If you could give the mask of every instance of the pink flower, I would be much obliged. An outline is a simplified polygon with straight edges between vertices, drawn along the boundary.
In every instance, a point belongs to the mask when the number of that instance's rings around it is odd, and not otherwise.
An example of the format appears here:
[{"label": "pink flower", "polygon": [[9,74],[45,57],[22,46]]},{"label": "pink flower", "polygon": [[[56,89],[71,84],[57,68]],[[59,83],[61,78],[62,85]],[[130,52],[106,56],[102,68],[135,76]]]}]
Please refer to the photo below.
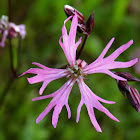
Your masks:
[{"label": "pink flower", "polygon": [[[52,81],[56,79],[64,77],[69,78],[69,80],[59,89],[53,93],[49,95],[42,96],[32,99],[33,101],[38,100],[40,100],[48,98],[53,97],[49,104],[46,108],[39,116],[36,120],[36,123],[38,123],[48,114],[50,110],[54,107],[54,109],[52,117],[52,123],[54,127],[55,128],[57,124],[59,115],[64,105],[66,106],[68,114],[68,118],[72,117],[71,116],[71,113],[70,108],[68,104],[68,100],[71,89],[76,81],[80,89],[81,95],[81,100],[77,110],[77,117],[76,122],[80,121],[79,120],[81,108],[83,104],[85,104],[87,108],[90,119],[95,128],[98,132],[101,132],[101,129],[95,117],[93,108],[95,108],[103,112],[109,117],[114,120],[119,122],[119,120],[112,115],[100,102],[106,103],[108,104],[112,104],[116,103],[112,101],[108,101],[101,98],[94,94],[84,82],[84,76],[88,74],[97,73],[104,73],[109,75],[114,78],[120,80],[125,81],[127,80],[115,74],[109,70],[112,70],[110,69],[122,68],[126,68],[131,66],[135,64],[138,60],[137,58],[133,60],[126,62],[121,62],[115,61],[116,58],[129,47],[130,47],[133,42],[133,40],[131,40],[127,43],[123,45],[115,51],[112,54],[105,58],[104,57],[106,53],[112,44],[114,40],[114,38],[112,38],[105,48],[101,54],[95,61],[88,65],[85,61],[80,60],[76,60],[76,50],[78,46],[81,42],[81,38],[75,43],[76,34],[78,21],[77,16],[78,15],[75,15],[72,21],[70,31],[68,36],[67,31],[65,25],[65,24],[71,17],[67,18],[64,22],[64,24],[62,28],[62,35],[59,40],[59,43],[64,52],[69,64],[66,69],[54,69],[46,67],[38,63],[32,63],[34,64],[40,67],[41,68],[31,68],[25,72],[20,76],[22,76],[28,73],[35,74],[37,75],[28,79],[29,83],[32,84],[39,82],[43,82],[43,84],[39,92],[41,96],[43,92],[47,85]],[[60,40],[63,39],[63,42]]]},{"label": "pink flower", "polygon": [[5,45],[5,41],[7,37],[14,38],[18,36],[18,32],[21,36],[23,40],[24,39],[26,34],[25,25],[17,25],[13,23],[8,21],[8,17],[3,15],[1,19],[0,20],[0,34],[2,34],[2,38],[0,44],[1,47],[4,47]]}]

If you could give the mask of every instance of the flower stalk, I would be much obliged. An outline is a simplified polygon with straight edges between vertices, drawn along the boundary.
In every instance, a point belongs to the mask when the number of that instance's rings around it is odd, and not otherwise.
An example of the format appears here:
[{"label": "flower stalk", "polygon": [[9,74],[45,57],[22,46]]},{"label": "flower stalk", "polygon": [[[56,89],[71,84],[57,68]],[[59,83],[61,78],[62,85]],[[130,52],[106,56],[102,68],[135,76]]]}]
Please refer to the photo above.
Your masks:
[{"label": "flower stalk", "polygon": [[8,9],[9,15],[8,13],[9,17],[9,22],[13,21],[12,20],[12,0],[8,0]]},{"label": "flower stalk", "polygon": [[[0,104],[2,104],[4,101],[7,94],[10,89],[10,88],[17,77],[17,72],[19,68],[20,58],[21,39],[21,38],[24,39],[26,34],[25,27],[26,26],[22,24],[20,25],[16,25],[15,23],[11,22],[12,20],[12,0],[8,0],[8,13],[9,17],[3,15],[1,19],[0,20],[0,33],[2,34],[2,38],[0,42],[0,46],[3,47],[5,46],[5,42],[8,37],[9,54],[10,64],[10,69],[11,69],[10,73],[11,73],[8,81],[7,82],[5,87],[2,93],[2,96],[0,100]],[[13,47],[12,40],[13,38],[17,38],[16,37],[18,38],[18,47],[14,46]]]},{"label": "flower stalk", "polygon": [[83,42],[77,55],[76,57],[77,61],[81,55],[82,52],[84,48],[86,42],[88,38],[88,34],[87,36],[86,34]]}]

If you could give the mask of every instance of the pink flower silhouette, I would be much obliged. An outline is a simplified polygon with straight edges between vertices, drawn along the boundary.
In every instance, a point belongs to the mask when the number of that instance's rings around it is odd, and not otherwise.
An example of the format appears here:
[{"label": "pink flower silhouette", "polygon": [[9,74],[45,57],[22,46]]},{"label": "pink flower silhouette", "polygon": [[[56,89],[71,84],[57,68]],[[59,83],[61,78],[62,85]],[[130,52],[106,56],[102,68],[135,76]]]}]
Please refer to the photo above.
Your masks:
[{"label": "pink flower silhouette", "polygon": [[[54,69],[46,67],[38,63],[32,63],[34,64],[40,67],[41,68],[31,68],[22,74],[21,76],[27,74],[27,73],[36,74],[36,76],[29,78],[28,79],[29,83],[32,84],[39,82],[43,82],[43,84],[39,91],[40,95],[41,95],[48,84],[52,81],[59,78],[64,77],[69,78],[69,80],[59,89],[53,93],[49,95],[42,96],[32,99],[33,101],[38,100],[40,100],[48,98],[53,97],[49,104],[46,108],[39,116],[36,120],[36,123],[38,123],[48,114],[50,110],[54,107],[54,109],[52,117],[52,123],[54,127],[55,128],[57,124],[59,115],[61,111],[63,106],[65,105],[68,113],[68,118],[72,117],[71,116],[71,113],[70,108],[68,104],[68,100],[71,89],[75,82],[77,83],[80,89],[81,95],[81,100],[77,110],[77,117],[76,122],[80,121],[79,120],[81,108],[83,104],[85,104],[87,108],[90,119],[95,128],[98,132],[102,132],[100,127],[95,117],[93,108],[95,108],[103,112],[109,117],[114,120],[119,122],[119,120],[112,115],[100,102],[106,103],[108,104],[112,104],[116,103],[112,101],[108,101],[101,98],[94,94],[84,82],[84,76],[88,74],[97,73],[104,73],[109,75],[114,78],[120,80],[125,81],[127,80],[115,74],[109,70],[112,70],[110,69],[122,68],[126,68],[131,66],[135,64],[138,60],[137,58],[133,60],[126,62],[121,62],[115,61],[116,58],[129,47],[130,47],[133,42],[133,40],[131,40],[127,43],[123,45],[120,47],[110,55],[108,57],[104,58],[105,55],[112,44],[114,40],[114,38],[111,39],[101,54],[95,61],[88,65],[85,61],[80,60],[76,60],[76,50],[78,46],[81,42],[81,38],[75,43],[76,34],[78,22],[77,15],[75,15],[72,20],[70,31],[68,36],[65,24],[71,17],[67,18],[64,22],[64,24],[62,28],[62,35],[59,40],[59,43],[64,52],[69,64],[66,69]],[[63,42],[60,40],[63,39]]]},{"label": "pink flower silhouette", "polygon": [[3,15],[1,19],[0,20],[0,34],[2,34],[2,38],[0,44],[1,47],[4,47],[5,45],[5,41],[7,37],[14,38],[18,36],[18,32],[21,36],[23,40],[24,39],[26,34],[25,25],[17,25],[13,23],[8,21],[8,17]]}]

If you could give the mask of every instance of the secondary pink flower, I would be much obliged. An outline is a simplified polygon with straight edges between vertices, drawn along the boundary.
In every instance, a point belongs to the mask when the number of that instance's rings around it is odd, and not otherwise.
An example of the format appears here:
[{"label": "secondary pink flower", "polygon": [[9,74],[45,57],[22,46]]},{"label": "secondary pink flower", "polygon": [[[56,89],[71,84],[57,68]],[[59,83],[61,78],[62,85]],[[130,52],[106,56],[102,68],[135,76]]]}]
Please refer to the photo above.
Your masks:
[{"label": "secondary pink flower", "polygon": [[0,20],[0,34],[2,34],[2,38],[0,44],[1,47],[4,47],[5,45],[5,41],[7,37],[14,38],[18,36],[18,32],[21,36],[23,40],[24,39],[26,34],[25,25],[17,25],[13,23],[8,21],[8,17],[3,15],[1,19]]},{"label": "secondary pink flower", "polygon": [[[71,116],[71,113],[70,108],[68,104],[68,99],[71,89],[76,81],[78,85],[81,93],[81,100],[77,110],[77,117],[76,122],[78,122],[79,121],[80,113],[81,108],[83,104],[85,104],[87,108],[90,119],[95,128],[98,132],[101,132],[101,129],[95,117],[93,108],[95,108],[103,112],[109,117],[114,120],[119,122],[119,120],[112,115],[100,102],[106,103],[108,104],[112,104],[116,103],[112,101],[108,101],[101,98],[94,94],[84,82],[84,78],[87,74],[98,73],[104,73],[109,75],[114,78],[120,80],[125,81],[127,80],[115,74],[109,70],[112,70],[110,69],[122,68],[126,68],[131,66],[135,64],[138,60],[137,58],[133,60],[126,62],[121,62],[115,61],[116,58],[129,47],[130,47],[133,42],[133,40],[131,40],[127,43],[123,45],[115,51],[112,54],[105,58],[104,57],[106,53],[112,44],[114,40],[114,38],[112,38],[110,42],[107,45],[99,57],[92,63],[88,65],[85,61],[80,60],[76,60],[76,50],[78,46],[81,42],[81,38],[75,43],[76,34],[78,22],[77,15],[75,15],[72,20],[70,31],[68,36],[65,24],[71,17],[67,18],[64,22],[64,24],[62,28],[62,35],[59,40],[59,43],[64,52],[69,64],[66,69],[54,69],[46,67],[38,63],[32,63],[34,64],[40,67],[41,68],[31,68],[22,74],[21,76],[27,74],[27,73],[36,74],[36,76],[29,78],[28,79],[29,83],[32,84],[39,82],[43,82],[43,84],[39,91],[40,95],[42,94],[46,86],[52,81],[59,78],[64,77],[69,78],[69,80],[59,89],[53,93],[49,95],[41,96],[33,99],[33,101],[38,100],[40,100],[52,97],[54,97],[46,108],[39,116],[36,120],[37,124],[38,123],[48,114],[51,109],[55,106],[54,111],[52,117],[52,123],[54,127],[56,127],[58,120],[58,118],[63,106],[65,105],[67,109],[68,113],[68,118],[72,117]],[[60,40],[63,39],[63,42]]]}]

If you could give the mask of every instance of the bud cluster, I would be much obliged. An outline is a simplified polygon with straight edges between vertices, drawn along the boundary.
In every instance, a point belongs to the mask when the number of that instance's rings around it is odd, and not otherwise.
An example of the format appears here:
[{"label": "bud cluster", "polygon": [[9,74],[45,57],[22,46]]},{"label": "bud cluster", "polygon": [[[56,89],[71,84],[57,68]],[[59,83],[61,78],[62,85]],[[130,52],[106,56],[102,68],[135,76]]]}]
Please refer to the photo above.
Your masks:
[{"label": "bud cluster", "polygon": [[78,22],[77,31],[84,34],[84,35],[88,35],[87,36],[91,34],[89,33],[91,33],[94,26],[94,12],[91,14],[86,23],[83,15],[83,14],[76,9],[68,5],[65,5],[64,8],[65,14],[66,12],[67,17],[72,16],[72,17],[76,14],[77,14],[78,20]]},{"label": "bud cluster", "polygon": [[[125,81],[117,80],[118,87],[122,94],[125,96],[125,93],[130,102],[132,106],[136,109],[139,114],[140,112],[140,95],[137,90],[137,89],[132,86],[131,86]],[[115,74],[124,78],[128,80],[126,81],[135,81],[140,82],[140,79],[137,78],[133,76],[129,73],[125,72],[116,72]]]}]

